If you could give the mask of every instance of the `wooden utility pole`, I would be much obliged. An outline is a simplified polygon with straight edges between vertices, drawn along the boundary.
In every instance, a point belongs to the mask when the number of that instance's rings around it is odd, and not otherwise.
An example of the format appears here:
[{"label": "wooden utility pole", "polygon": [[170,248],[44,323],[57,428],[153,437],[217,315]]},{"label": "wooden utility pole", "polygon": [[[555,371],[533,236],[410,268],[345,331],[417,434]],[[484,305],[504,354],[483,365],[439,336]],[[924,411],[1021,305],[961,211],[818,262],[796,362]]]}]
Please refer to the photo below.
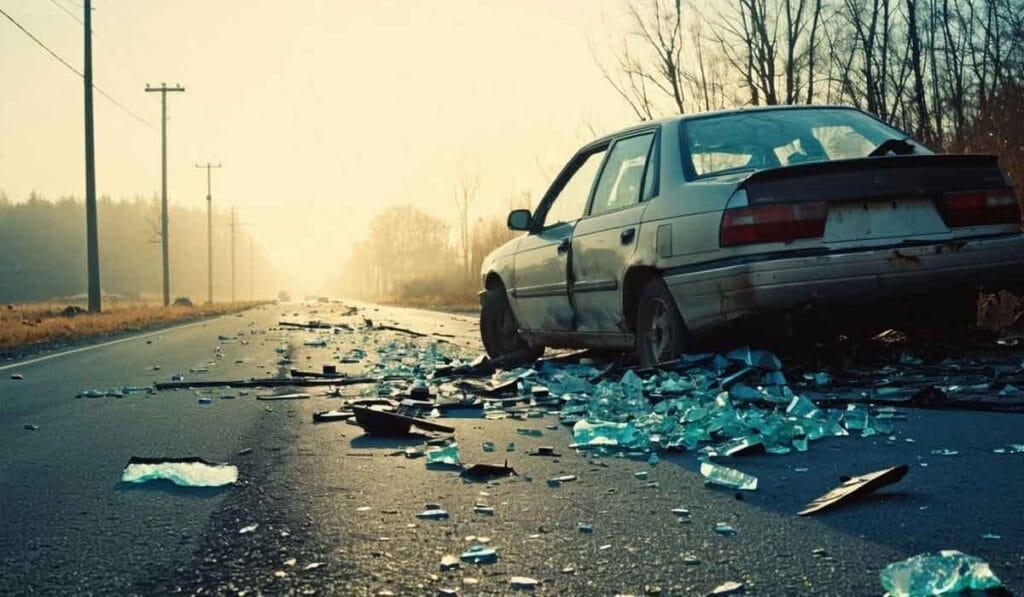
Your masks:
[{"label": "wooden utility pole", "polygon": [[236,225],[235,209],[233,206],[231,209],[231,277],[231,301],[235,302],[236,298],[235,291],[235,283],[236,279],[235,274],[235,257]]},{"label": "wooden utility pole", "polygon": [[86,183],[85,196],[86,218],[88,312],[97,313],[101,311],[101,295],[98,244],[98,224],[96,196],[94,139],[93,96],[92,52],[91,35],[91,0],[84,0],[84,74],[85,158]]},{"label": "wooden utility pole", "polygon": [[249,253],[249,260],[250,296],[250,301],[254,301],[254,277],[255,275],[253,265],[254,265],[253,254],[253,237],[250,232]]},{"label": "wooden utility pole", "polygon": [[168,92],[185,92],[184,87],[177,85],[169,88],[165,83],[161,83],[159,87],[152,87],[147,84],[145,92],[161,92],[162,108],[161,123],[162,157],[161,228],[162,252],[163,284],[163,305],[167,307],[170,303],[168,221],[167,176],[167,143],[166,128],[167,122],[166,111],[167,103],[166,98]]},{"label": "wooden utility pole", "polygon": [[208,191],[206,196],[208,221],[207,231],[208,249],[208,304],[213,304],[213,271],[212,228],[212,205],[211,182],[211,169],[223,167],[220,163],[214,165],[208,161],[205,165],[195,164],[195,168],[205,168],[207,171],[207,183]]}]

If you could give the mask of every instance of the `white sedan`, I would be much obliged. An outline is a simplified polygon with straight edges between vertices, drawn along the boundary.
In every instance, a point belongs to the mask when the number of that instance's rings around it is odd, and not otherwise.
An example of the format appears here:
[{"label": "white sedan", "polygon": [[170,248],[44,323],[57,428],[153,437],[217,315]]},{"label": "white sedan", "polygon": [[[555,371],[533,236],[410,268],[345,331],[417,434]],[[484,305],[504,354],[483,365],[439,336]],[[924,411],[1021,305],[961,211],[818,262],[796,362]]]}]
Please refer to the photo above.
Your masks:
[{"label": "white sedan", "polygon": [[533,212],[515,209],[508,217],[509,228],[526,233],[495,250],[483,261],[481,334],[489,356],[536,357],[546,346],[635,350],[641,362],[648,365],[676,359],[698,339],[733,322],[821,310],[834,313],[870,305],[914,304],[918,311],[949,314],[952,309],[968,319],[978,287],[1020,282],[1024,253],[1020,206],[995,156],[937,154],[871,115],[849,107],[774,107],[682,116],[638,125],[587,144],[570,159]]}]

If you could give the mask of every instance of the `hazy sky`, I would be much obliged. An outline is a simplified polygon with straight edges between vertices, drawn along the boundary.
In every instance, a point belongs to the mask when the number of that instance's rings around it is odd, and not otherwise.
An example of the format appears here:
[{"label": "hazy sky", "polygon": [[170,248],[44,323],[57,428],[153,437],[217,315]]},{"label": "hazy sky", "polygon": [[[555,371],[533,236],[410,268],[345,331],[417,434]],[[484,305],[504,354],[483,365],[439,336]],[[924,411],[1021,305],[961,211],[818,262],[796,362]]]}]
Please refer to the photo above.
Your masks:
[{"label": "hazy sky", "polygon": [[[160,188],[159,94],[143,93],[144,83],[181,83],[187,92],[169,95],[169,196],[173,204],[203,207],[206,176],[192,164],[209,159],[225,165],[214,173],[214,204],[235,207],[281,268],[294,270],[301,290],[317,291],[317,280],[340,266],[353,239],[360,238],[375,211],[406,202],[448,218],[453,216],[452,189],[461,176],[476,177],[481,185],[473,216],[504,214],[510,193],[531,191],[536,199],[570,154],[593,134],[630,124],[634,118],[605,82],[591,55],[590,42],[601,52],[622,35],[624,0],[391,1],[293,0],[93,0],[95,83],[155,127],[142,125],[99,95],[95,96],[98,193],[116,196],[150,196]],[[17,201],[35,190],[48,197],[84,194],[82,82],[5,19],[0,17],[0,188]],[[80,15],[80,0],[0,0],[0,6],[75,67],[82,66],[82,27],[54,3]]]}]

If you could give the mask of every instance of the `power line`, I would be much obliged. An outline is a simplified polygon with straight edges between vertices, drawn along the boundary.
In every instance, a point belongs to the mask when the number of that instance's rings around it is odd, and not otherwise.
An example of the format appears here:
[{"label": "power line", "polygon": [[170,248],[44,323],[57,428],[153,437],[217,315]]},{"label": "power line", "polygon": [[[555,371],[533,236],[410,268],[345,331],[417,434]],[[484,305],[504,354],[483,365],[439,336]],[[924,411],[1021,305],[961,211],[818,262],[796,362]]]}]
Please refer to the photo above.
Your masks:
[{"label": "power line", "polygon": [[[102,35],[98,40],[101,45],[109,51],[111,55],[115,58],[133,74],[139,82],[145,83],[145,79],[135,65],[134,61],[120,51],[111,44],[107,43]],[[72,11],[67,9],[62,3],[57,0],[49,0],[52,3],[73,19],[80,24],[84,24],[82,20]],[[73,0],[65,0],[73,4]],[[92,30],[93,36],[96,31]]]},{"label": "power line", "polygon": [[79,17],[57,1],[58,0],[50,0],[52,4],[53,4],[69,16],[80,24],[84,24],[81,18]]},{"label": "power line", "polygon": [[[8,13],[0,7],[0,13],[4,16],[38,45],[54,58],[78,76],[84,79],[84,74],[59,55],[23,26]],[[150,128],[155,130],[155,126],[125,106],[105,91],[94,84],[93,88],[101,95],[134,119]]]}]

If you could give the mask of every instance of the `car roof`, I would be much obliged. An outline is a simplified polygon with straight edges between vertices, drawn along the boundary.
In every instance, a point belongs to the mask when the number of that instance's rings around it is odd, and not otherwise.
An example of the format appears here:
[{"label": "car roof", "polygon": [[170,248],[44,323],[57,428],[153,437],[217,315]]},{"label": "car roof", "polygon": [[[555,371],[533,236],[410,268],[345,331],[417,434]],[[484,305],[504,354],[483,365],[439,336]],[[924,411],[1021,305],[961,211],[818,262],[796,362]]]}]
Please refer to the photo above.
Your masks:
[{"label": "car roof", "polygon": [[642,122],[616,131],[598,138],[584,146],[581,151],[609,143],[613,139],[633,132],[640,131],[676,122],[711,117],[758,112],[813,109],[847,109],[864,113],[862,109],[849,105],[827,104],[816,105],[812,104],[802,105],[748,106],[736,108],[677,115]]}]

